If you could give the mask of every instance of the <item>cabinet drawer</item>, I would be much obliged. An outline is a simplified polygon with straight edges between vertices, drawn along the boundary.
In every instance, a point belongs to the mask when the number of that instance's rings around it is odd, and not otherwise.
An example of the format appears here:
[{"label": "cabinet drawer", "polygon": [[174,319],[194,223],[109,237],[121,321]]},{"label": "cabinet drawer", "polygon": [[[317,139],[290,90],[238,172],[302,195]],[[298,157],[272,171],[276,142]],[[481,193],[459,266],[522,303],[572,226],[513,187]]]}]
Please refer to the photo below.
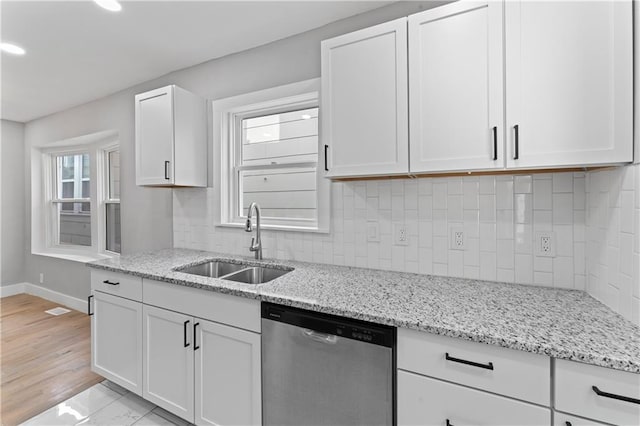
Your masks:
[{"label": "cabinet drawer", "polygon": [[126,298],[137,301],[142,301],[142,278],[126,274],[101,270],[91,270],[91,286],[92,290],[97,290],[106,293]]},{"label": "cabinet drawer", "polygon": [[563,411],[609,423],[623,425],[640,425],[640,404],[632,402],[624,401],[596,393],[594,386],[601,392],[632,398],[640,400],[640,374],[631,373],[564,360],[556,360],[556,392],[556,409]]},{"label": "cabinet drawer", "polygon": [[585,419],[556,411],[554,414],[554,420],[553,425],[556,426],[605,426],[605,424],[601,423],[591,420]]},{"label": "cabinet drawer", "polygon": [[219,293],[212,291],[152,280],[144,279],[144,303],[187,314],[192,316],[217,322],[260,333],[261,327],[260,301]]},{"label": "cabinet drawer", "polygon": [[[550,405],[550,357],[452,338],[404,329],[398,329],[398,368],[446,380],[547,406]],[[464,363],[469,360],[472,364]]]},{"label": "cabinet drawer", "polygon": [[551,419],[550,410],[523,402],[517,401],[476,390],[407,372],[398,371],[398,425],[469,425],[550,425]]}]

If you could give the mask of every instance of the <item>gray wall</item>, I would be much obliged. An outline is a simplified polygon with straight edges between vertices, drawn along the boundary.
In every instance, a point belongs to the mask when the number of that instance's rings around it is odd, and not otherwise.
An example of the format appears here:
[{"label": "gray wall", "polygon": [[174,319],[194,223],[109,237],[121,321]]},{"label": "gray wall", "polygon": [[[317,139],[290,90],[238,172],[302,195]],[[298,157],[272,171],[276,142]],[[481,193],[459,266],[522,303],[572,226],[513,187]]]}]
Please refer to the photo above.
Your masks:
[{"label": "gray wall", "polygon": [[[321,40],[390,20],[436,6],[445,2],[401,2],[331,24],[321,28],[249,50],[217,59],[166,75],[160,78],[140,84],[107,97],[27,123],[25,129],[25,148],[28,155],[31,147],[106,130],[116,130],[120,137],[121,161],[121,175],[122,253],[129,253],[172,246],[172,190],[160,188],[143,188],[135,186],[134,153],[134,94],[169,84],[175,84],[209,99],[221,98],[308,79],[320,77],[320,44]],[[79,298],[85,298],[89,292],[89,270],[82,264],[26,254],[26,281],[37,284],[40,272],[45,274],[45,287]],[[27,169],[27,211],[30,211],[30,173]],[[27,240],[30,246],[30,227],[27,226]]]},{"label": "gray wall", "polygon": [[8,285],[25,281],[25,201],[24,180],[24,141],[23,136],[24,124],[3,120],[0,124],[1,130],[1,148],[2,152],[0,168],[1,178],[1,190],[0,188],[2,210],[0,226],[1,247],[0,252],[1,264],[0,271],[0,285]]}]

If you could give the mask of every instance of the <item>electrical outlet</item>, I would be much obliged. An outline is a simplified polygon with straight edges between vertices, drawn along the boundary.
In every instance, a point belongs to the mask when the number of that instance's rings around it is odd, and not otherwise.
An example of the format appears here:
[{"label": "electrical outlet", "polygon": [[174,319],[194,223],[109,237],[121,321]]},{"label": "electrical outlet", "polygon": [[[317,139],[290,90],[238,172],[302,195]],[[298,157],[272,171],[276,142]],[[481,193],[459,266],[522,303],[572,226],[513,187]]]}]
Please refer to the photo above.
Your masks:
[{"label": "electrical outlet", "polygon": [[44,275],[45,274],[41,273],[39,275],[39,283],[42,284],[44,283]]},{"label": "electrical outlet", "polygon": [[465,250],[465,237],[464,232],[462,227],[452,227],[450,230],[450,249],[457,250]]},{"label": "electrical outlet", "polygon": [[408,235],[406,226],[403,224],[394,224],[393,228],[394,230],[394,245],[398,245],[407,246],[408,244]]},{"label": "electrical outlet", "polygon": [[367,241],[370,242],[379,242],[380,240],[379,230],[379,226],[378,222],[367,222]]},{"label": "electrical outlet", "polygon": [[535,235],[535,252],[536,256],[545,257],[555,257],[555,251],[556,247],[555,240],[555,234],[552,232],[537,232]]}]

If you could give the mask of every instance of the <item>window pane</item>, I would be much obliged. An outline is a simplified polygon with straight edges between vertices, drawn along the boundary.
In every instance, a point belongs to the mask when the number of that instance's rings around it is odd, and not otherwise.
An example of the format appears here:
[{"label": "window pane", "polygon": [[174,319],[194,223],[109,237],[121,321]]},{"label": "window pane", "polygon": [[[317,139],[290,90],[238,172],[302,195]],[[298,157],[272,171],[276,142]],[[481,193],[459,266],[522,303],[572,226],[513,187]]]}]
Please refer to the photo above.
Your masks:
[{"label": "window pane", "polygon": [[109,181],[109,199],[120,199],[120,162],[119,151],[113,151],[109,153],[108,159]]},{"label": "window pane", "polygon": [[245,119],[242,120],[242,165],[282,164],[287,163],[310,162],[317,162],[318,138],[318,107]]},{"label": "window pane", "polygon": [[81,198],[89,198],[90,196],[90,181],[86,180],[82,181],[82,191]]},{"label": "window pane", "polygon": [[268,218],[282,218],[315,220],[317,213],[317,198],[316,194],[317,184],[315,167],[309,168],[289,168],[255,171],[240,171],[240,179],[242,195],[240,199],[239,214],[246,217],[248,207],[252,202],[256,202],[260,205],[263,217]]},{"label": "window pane", "polygon": [[79,154],[77,155],[66,155],[57,157],[58,170],[57,181],[56,185],[59,191],[58,198],[90,198],[90,167],[89,154]]},{"label": "window pane", "polygon": [[[60,244],[69,245],[91,246],[91,230],[90,203],[60,203],[58,208],[59,226],[59,238]],[[67,212],[66,207],[72,207]]]},{"label": "window pane", "polygon": [[75,198],[74,195],[74,182],[72,181],[70,182],[63,182],[62,185],[62,191],[61,198]]},{"label": "window pane", "polygon": [[61,179],[74,179],[74,172],[75,168],[74,163],[74,156],[62,156],[58,158],[60,158],[61,172]]},{"label": "window pane", "polygon": [[120,204],[114,203],[106,204],[106,250],[119,253],[121,252],[121,234],[120,211]]},{"label": "window pane", "polygon": [[82,178],[84,178],[88,179],[90,176],[90,161],[89,156],[88,154],[84,154],[83,156],[82,154]]}]

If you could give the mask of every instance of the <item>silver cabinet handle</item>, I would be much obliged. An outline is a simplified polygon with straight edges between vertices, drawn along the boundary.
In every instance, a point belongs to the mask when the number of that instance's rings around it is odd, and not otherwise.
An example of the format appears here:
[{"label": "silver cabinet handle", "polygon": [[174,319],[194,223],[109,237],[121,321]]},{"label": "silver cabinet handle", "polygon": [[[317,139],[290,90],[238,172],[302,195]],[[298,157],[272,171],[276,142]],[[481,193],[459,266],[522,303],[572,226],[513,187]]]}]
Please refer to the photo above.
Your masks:
[{"label": "silver cabinet handle", "polygon": [[303,336],[304,336],[318,342],[328,344],[336,344],[338,341],[338,336],[330,334],[317,332],[313,330],[309,329],[303,329],[302,332]]},{"label": "silver cabinet handle", "polygon": [[169,173],[169,167],[170,161],[165,161],[164,164],[164,171],[165,177],[164,175],[165,180],[170,180]]}]

